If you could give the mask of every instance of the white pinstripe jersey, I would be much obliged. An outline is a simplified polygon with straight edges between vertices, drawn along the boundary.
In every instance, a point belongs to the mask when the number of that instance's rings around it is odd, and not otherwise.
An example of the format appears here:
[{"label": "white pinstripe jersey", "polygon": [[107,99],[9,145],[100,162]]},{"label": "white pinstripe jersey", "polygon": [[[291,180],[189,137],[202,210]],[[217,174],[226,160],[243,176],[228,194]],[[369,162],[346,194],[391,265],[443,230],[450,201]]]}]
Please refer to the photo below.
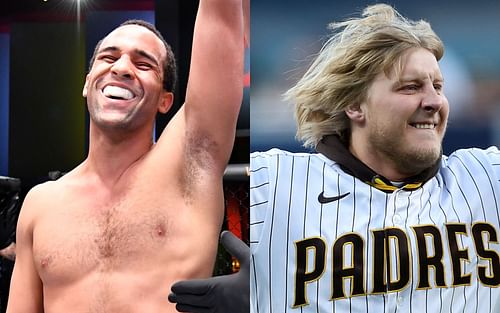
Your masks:
[{"label": "white pinstripe jersey", "polygon": [[[251,237],[251,311],[262,313],[396,312],[433,313],[447,313],[500,312],[500,287],[500,266],[500,213],[500,153],[496,147],[485,150],[475,149],[459,150],[448,157],[443,156],[439,172],[421,187],[413,191],[397,190],[391,193],[381,191],[344,172],[337,163],[320,154],[291,153],[276,149],[251,154],[250,213]],[[319,202],[318,198],[321,192],[327,201]],[[344,196],[336,201],[334,196]]]}]

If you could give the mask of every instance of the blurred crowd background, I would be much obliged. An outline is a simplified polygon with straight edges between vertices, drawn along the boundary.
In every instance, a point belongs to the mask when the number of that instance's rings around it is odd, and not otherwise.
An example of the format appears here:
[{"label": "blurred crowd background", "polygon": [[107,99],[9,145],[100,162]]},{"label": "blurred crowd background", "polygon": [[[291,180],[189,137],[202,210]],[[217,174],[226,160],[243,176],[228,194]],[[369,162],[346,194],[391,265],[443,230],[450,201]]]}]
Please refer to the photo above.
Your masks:
[{"label": "blurred crowd background", "polygon": [[[384,2],[392,5],[403,15],[414,20],[421,19],[428,21],[445,45],[445,54],[440,64],[445,80],[445,92],[450,104],[450,117],[448,131],[443,145],[444,153],[448,154],[456,149],[470,147],[486,147],[500,144],[500,1],[477,0],[473,1],[455,0],[440,1],[423,0],[419,1],[390,1]],[[327,27],[330,22],[359,16],[365,6],[376,1],[292,0],[252,0],[251,23],[252,34],[251,63],[252,78],[251,85],[251,151],[260,151],[275,147],[296,151],[306,151],[295,139],[295,124],[292,104],[283,101],[281,95],[300,78],[330,33]]]}]

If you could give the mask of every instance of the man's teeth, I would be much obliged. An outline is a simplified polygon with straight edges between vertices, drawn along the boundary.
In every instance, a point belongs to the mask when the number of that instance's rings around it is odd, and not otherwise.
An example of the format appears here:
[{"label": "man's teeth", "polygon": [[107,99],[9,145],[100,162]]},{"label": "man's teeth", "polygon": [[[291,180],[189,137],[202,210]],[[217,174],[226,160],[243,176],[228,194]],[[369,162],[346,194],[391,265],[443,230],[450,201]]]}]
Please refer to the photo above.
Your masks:
[{"label": "man's teeth", "polygon": [[133,99],[134,95],[130,90],[123,88],[115,86],[107,86],[103,89],[103,93],[106,97],[117,98],[128,100]]},{"label": "man's teeth", "polygon": [[413,124],[414,127],[420,129],[433,129],[435,128],[435,124]]}]

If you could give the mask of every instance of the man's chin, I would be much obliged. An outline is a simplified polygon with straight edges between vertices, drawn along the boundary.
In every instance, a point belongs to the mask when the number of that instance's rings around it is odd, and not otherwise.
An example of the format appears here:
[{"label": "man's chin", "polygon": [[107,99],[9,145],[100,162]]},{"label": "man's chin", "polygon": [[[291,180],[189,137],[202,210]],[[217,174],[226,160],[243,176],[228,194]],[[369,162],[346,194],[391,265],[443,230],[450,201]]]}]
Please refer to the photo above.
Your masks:
[{"label": "man's chin", "polygon": [[427,148],[420,147],[412,151],[408,151],[401,157],[400,162],[400,167],[407,169],[413,174],[417,174],[430,167],[434,165],[440,158],[442,153],[441,147],[434,146]]},{"label": "man's chin", "polygon": [[130,122],[126,120],[123,116],[105,116],[107,117],[102,117],[95,119],[93,119],[94,124],[100,128],[113,130],[114,129],[121,129],[121,130],[130,128]]}]

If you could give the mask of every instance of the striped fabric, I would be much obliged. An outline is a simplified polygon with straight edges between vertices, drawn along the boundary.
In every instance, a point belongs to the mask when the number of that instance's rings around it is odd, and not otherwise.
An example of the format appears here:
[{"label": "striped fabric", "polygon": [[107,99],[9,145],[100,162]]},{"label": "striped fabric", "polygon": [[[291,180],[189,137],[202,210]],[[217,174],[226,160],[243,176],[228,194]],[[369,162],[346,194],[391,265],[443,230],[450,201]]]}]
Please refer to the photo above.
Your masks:
[{"label": "striped fabric", "polygon": [[411,191],[399,189],[389,193],[377,189],[342,171],[337,163],[320,154],[291,153],[276,149],[251,154],[250,213],[251,253],[251,311],[261,313],[406,312],[423,313],[488,313],[500,312],[500,278],[500,213],[500,152],[493,147],[486,150],[474,149],[460,150],[443,159],[438,174],[417,189]]}]

